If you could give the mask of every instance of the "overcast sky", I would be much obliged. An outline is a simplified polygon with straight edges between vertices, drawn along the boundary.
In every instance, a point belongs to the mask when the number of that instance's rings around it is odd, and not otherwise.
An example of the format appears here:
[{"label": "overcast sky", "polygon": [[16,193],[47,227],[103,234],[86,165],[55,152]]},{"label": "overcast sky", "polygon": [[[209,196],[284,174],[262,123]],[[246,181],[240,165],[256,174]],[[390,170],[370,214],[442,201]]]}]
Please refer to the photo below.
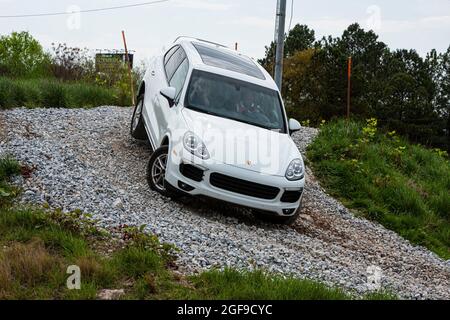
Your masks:
[{"label": "overcast sky", "polygon": [[[65,16],[14,18],[0,19],[0,34],[4,35],[14,31],[27,30],[43,44],[45,48],[50,48],[52,42],[64,42],[71,46],[87,47],[91,49],[122,49],[121,30],[125,29],[129,48],[136,50],[136,58],[140,60],[159,52],[162,47],[166,47],[179,35],[189,35],[204,38],[231,46],[237,41],[242,52],[259,59],[264,53],[264,46],[274,38],[274,19],[277,0],[171,0],[164,3],[141,7],[102,12],[74,14]],[[294,7],[292,25],[297,23],[306,24],[315,30],[317,39],[327,35],[339,36],[350,23],[358,22],[365,28],[374,29],[383,41],[393,48],[414,48],[422,55],[434,48],[442,52],[450,45],[450,0],[343,0],[337,1],[327,0],[294,0]],[[144,2],[150,0],[61,0],[57,1],[43,0],[0,0],[0,15],[32,14],[39,13],[84,10]],[[289,24],[291,0],[288,0],[287,29]]]}]

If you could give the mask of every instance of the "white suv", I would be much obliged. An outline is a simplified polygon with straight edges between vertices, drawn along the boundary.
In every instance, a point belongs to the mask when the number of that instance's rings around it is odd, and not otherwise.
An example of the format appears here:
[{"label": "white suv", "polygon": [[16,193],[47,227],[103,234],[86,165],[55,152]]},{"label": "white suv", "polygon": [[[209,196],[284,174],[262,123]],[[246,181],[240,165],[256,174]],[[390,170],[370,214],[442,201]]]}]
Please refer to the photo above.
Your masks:
[{"label": "white suv", "polygon": [[131,124],[131,135],[138,139],[148,139],[154,151],[148,164],[147,177],[150,187],[164,195],[173,197],[182,194],[201,195],[252,208],[258,214],[277,222],[292,223],[299,214],[305,180],[304,161],[290,135],[300,129],[300,124],[294,118],[288,121],[279,90],[269,74],[259,65],[250,58],[216,43],[192,38],[180,37],[166,53],[153,59],[140,86]]}]

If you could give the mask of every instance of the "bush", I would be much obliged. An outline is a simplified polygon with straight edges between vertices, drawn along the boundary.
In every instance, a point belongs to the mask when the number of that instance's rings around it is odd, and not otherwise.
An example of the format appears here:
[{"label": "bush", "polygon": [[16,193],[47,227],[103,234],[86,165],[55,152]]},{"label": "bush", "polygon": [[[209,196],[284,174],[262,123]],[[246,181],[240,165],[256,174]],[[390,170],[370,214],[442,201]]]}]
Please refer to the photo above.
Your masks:
[{"label": "bush", "polygon": [[53,53],[51,66],[50,68],[53,75],[56,79],[67,81],[91,80],[95,78],[93,75],[95,74],[94,62],[87,49],[82,49],[75,47],[69,47],[64,43],[62,44],[52,44]]},{"label": "bush", "polygon": [[123,91],[116,88],[105,88],[94,84],[78,83],[65,83],[60,81],[49,79],[11,79],[0,76],[0,108],[3,109],[26,106],[30,108],[39,107],[58,107],[62,108],[95,107],[105,105],[117,105],[130,106],[130,96],[124,95]]},{"label": "bush", "polygon": [[29,33],[24,31],[25,32],[13,32],[9,35],[0,37],[0,70],[2,74],[14,77],[41,77],[49,74],[50,56],[43,51],[42,46]]},{"label": "bush", "polygon": [[366,123],[341,120],[332,122],[323,126],[319,135],[309,148],[308,157],[318,178],[333,195],[339,197],[348,207],[356,209],[367,217],[377,221],[416,244],[424,245],[446,259],[450,258],[450,198],[448,194],[450,187],[450,166],[446,153],[428,149],[418,145],[413,145],[400,138],[393,132],[379,132],[376,119],[371,119]]},{"label": "bush", "polygon": [[64,86],[57,82],[51,81],[45,81],[40,84],[41,99],[42,98],[41,102],[44,107],[55,107],[64,108],[68,106],[68,101],[65,88]]}]

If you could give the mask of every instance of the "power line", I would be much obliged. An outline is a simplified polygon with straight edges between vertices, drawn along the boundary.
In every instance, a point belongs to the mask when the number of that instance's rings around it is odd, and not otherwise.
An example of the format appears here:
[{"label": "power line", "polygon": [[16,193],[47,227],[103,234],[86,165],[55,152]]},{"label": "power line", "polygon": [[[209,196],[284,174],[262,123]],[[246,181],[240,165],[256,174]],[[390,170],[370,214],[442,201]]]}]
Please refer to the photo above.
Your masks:
[{"label": "power line", "polygon": [[54,16],[71,14],[76,13],[88,13],[104,11],[121,9],[135,7],[144,6],[161,3],[171,1],[169,0],[156,0],[158,1],[153,1],[134,4],[125,5],[110,7],[91,9],[77,11],[67,12],[40,13],[34,14],[9,15],[0,15],[0,18],[18,18],[33,17]]}]

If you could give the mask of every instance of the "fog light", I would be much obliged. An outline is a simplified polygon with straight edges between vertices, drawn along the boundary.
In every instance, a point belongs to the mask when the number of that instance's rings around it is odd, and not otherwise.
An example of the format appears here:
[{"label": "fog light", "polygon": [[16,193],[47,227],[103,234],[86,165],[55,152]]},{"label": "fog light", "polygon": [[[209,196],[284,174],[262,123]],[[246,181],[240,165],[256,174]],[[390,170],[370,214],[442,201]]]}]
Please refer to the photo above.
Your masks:
[{"label": "fog light", "polygon": [[289,209],[284,209],[282,210],[284,215],[290,215],[294,213],[296,209],[292,209],[293,208]]},{"label": "fog light", "polygon": [[183,190],[189,192],[195,189],[195,188],[181,181],[178,181],[178,187]]}]

